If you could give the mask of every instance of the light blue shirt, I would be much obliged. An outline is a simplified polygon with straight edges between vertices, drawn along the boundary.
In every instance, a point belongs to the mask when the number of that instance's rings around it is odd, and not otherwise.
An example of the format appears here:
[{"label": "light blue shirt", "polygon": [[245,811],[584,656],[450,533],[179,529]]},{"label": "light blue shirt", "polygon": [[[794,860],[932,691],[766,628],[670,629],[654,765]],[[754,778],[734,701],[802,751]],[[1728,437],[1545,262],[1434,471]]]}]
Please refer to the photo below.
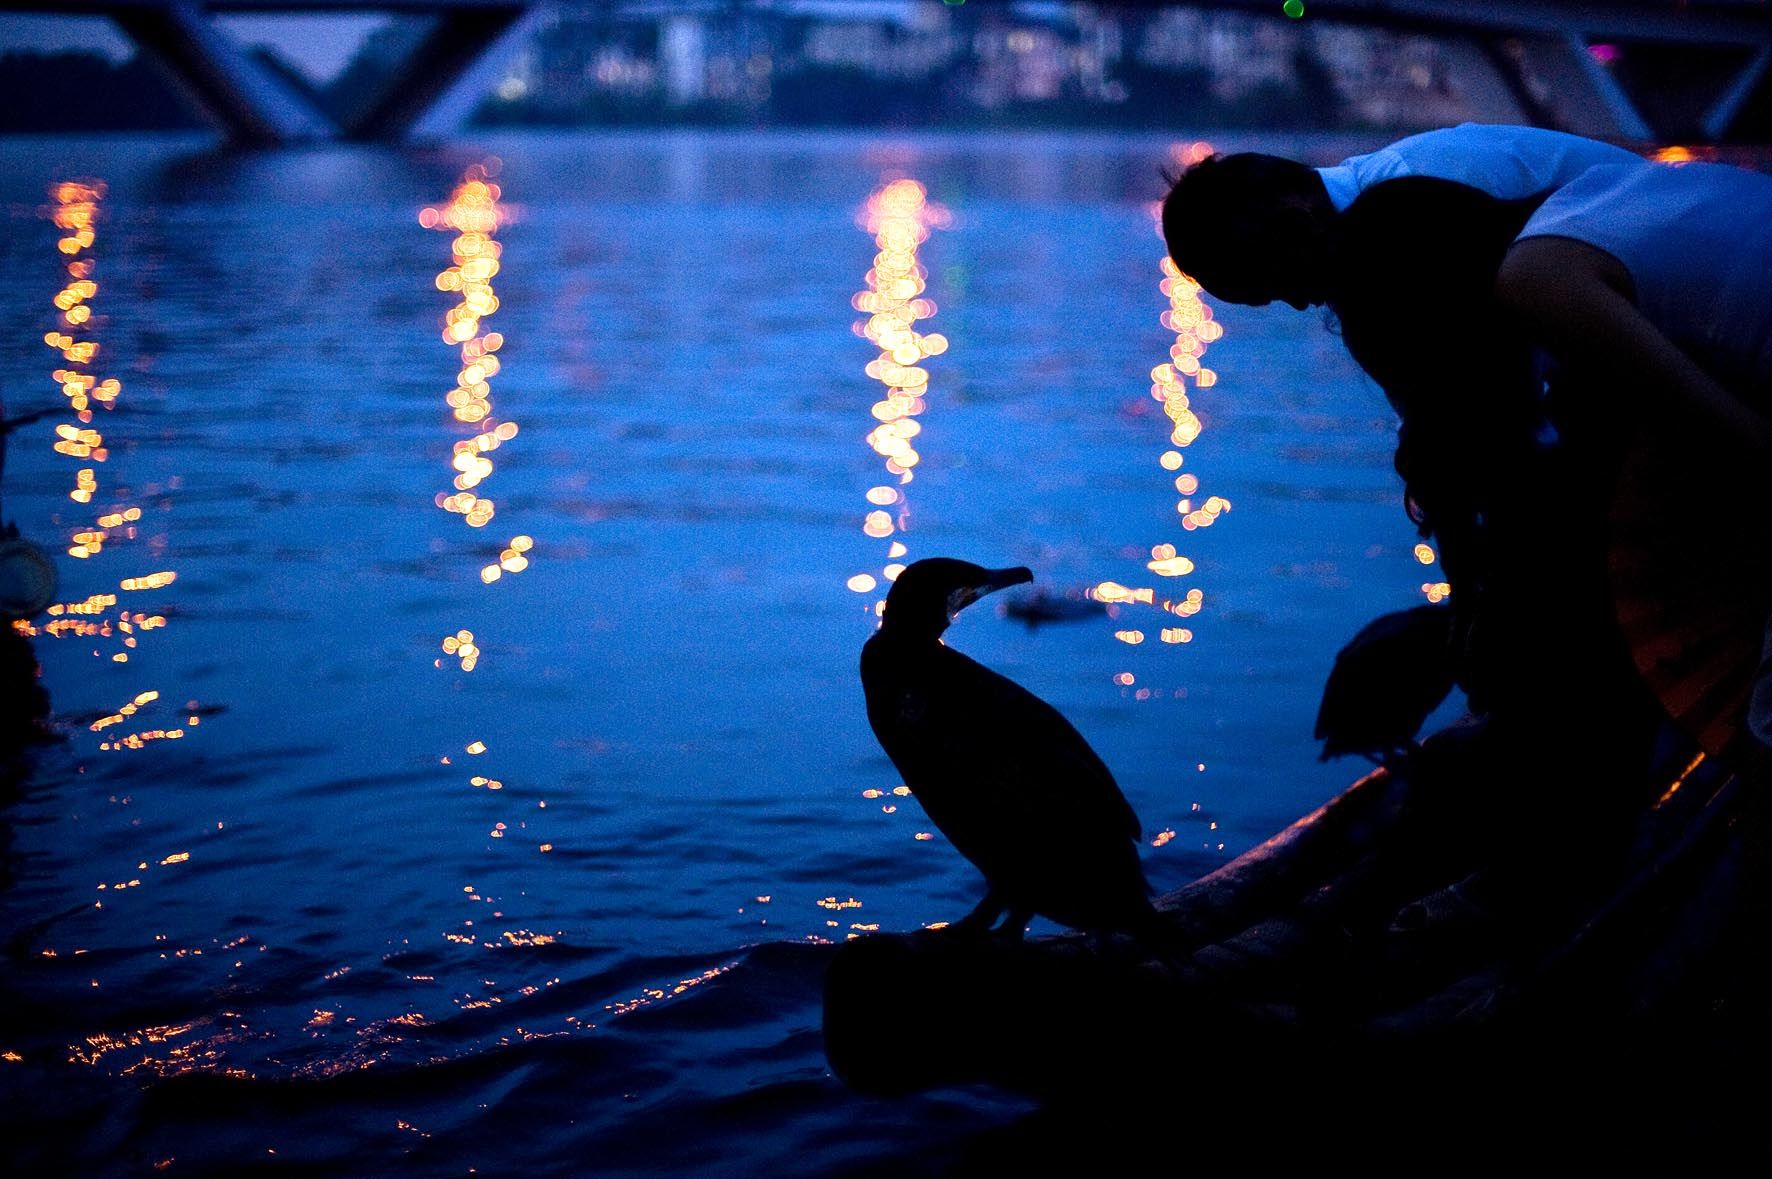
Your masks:
[{"label": "light blue shirt", "polygon": [[1518,238],[1553,236],[1575,239],[1615,256],[1631,275],[1638,307],[1649,321],[1721,383],[1744,392],[1772,395],[1772,177],[1725,165],[1696,164],[1608,166],[1592,168],[1548,198],[1527,222]]},{"label": "light blue shirt", "polygon": [[1350,158],[1336,166],[1318,169],[1337,212],[1346,209],[1362,191],[1386,180],[1408,176],[1424,176],[1462,183],[1501,199],[1516,199],[1560,188],[1591,168],[1602,165],[1650,166],[1632,152],[1603,142],[1559,132],[1526,127],[1467,123],[1454,128],[1430,131],[1405,138],[1375,152]]}]

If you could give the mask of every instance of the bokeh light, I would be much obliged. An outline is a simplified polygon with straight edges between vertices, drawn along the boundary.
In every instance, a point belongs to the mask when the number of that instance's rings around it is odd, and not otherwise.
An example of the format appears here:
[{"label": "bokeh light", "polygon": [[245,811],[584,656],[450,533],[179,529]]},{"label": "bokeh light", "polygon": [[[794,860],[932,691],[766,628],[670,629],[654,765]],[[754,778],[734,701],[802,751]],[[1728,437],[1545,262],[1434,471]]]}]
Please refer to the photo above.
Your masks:
[{"label": "bokeh light", "polygon": [[[922,433],[917,417],[927,409],[929,375],[920,363],[947,350],[948,342],[940,333],[920,333],[914,325],[936,314],[936,304],[924,296],[927,274],[917,255],[932,230],[951,224],[947,211],[929,199],[924,185],[910,178],[888,180],[868,198],[858,222],[874,236],[877,253],[865,277],[866,289],[852,297],[851,306],[868,317],[855,322],[854,332],[876,345],[879,354],[863,370],[884,386],[884,395],[869,408],[877,424],[865,437],[872,450],[883,459],[886,472],[897,479],[900,486],[878,485],[866,492],[867,502],[874,507],[864,515],[862,530],[869,538],[883,539],[904,533],[909,523],[909,503],[902,486],[914,481],[914,469],[923,459],[912,441]],[[846,586],[859,593],[871,592],[879,583],[870,573],[848,577]],[[889,561],[906,555],[906,545],[895,539],[886,555]],[[889,583],[897,574],[890,565],[880,572]],[[870,610],[878,618],[884,603],[876,599]]]},{"label": "bokeh light", "polygon": [[[1197,504],[1193,498],[1202,486],[1199,476],[1186,467],[1184,451],[1196,441],[1204,428],[1189,395],[1189,382],[1195,390],[1214,387],[1218,374],[1200,363],[1209,346],[1224,335],[1197,283],[1180,271],[1166,254],[1160,258],[1158,288],[1167,305],[1158,318],[1163,327],[1174,334],[1166,360],[1150,369],[1150,396],[1162,406],[1169,431],[1156,463],[1179,498],[1174,504],[1183,534],[1209,527],[1232,508],[1228,498],[1212,494]],[[1200,612],[1204,594],[1197,588],[1175,597],[1163,596],[1151,587],[1132,588],[1110,579],[1094,584],[1087,596],[1109,607],[1109,617],[1117,621],[1113,636],[1119,642],[1137,646],[1146,637],[1143,630],[1122,625],[1124,608],[1147,606],[1187,618]],[[1151,545],[1144,570],[1160,578],[1182,578],[1196,573],[1196,562],[1168,541]],[[1213,154],[1213,146],[1203,140],[1174,147],[1173,156],[1184,167]],[[1186,628],[1161,627],[1157,637],[1166,645],[1191,643],[1194,633]],[[1159,699],[1162,693],[1139,690],[1134,699]],[[1160,209],[1154,205],[1149,210],[1160,238]],[[1134,681],[1115,679],[1121,686],[1129,689]]]},{"label": "bokeh light", "polygon": [[[441,338],[452,350],[457,370],[453,387],[443,397],[456,433],[450,447],[451,490],[435,493],[434,504],[475,530],[485,529],[499,512],[494,500],[481,492],[495,472],[494,452],[521,435],[516,420],[496,414],[491,383],[502,372],[503,333],[486,329],[486,321],[501,308],[493,282],[502,270],[503,246],[497,234],[512,221],[496,178],[500,161],[491,159],[468,166],[445,203],[420,209],[417,222],[425,229],[451,233],[451,264],[435,276],[433,286],[456,300],[441,319]],[[478,544],[470,551],[479,583],[489,586],[529,570],[537,547],[534,536],[519,532],[498,548]],[[436,668],[472,673],[487,656],[483,630],[464,625],[436,640],[431,661]],[[518,805],[505,781],[485,772],[466,777],[467,787],[494,792]],[[529,821],[507,814],[508,821],[494,819],[483,834],[489,839],[504,839],[530,827]],[[504,945],[523,946],[549,945],[557,935],[518,930],[501,933]],[[476,739],[460,746],[479,768],[495,771],[496,758],[485,741]],[[464,945],[499,946],[468,933],[445,933],[445,939]],[[544,840],[535,845],[541,854],[553,851],[556,843]],[[453,757],[443,754],[440,764],[455,765]],[[537,810],[546,810],[546,800],[536,801]],[[462,716],[477,715],[471,707]]]},{"label": "bokeh light", "polygon": [[[108,492],[98,472],[114,457],[105,433],[94,426],[95,409],[114,410],[123,387],[120,380],[93,371],[104,350],[105,316],[96,313],[99,229],[106,184],[96,180],[62,180],[49,185],[45,215],[61,236],[56,240],[57,265],[63,272],[62,286],[50,298],[56,325],[42,335],[43,343],[58,355],[50,377],[63,395],[70,420],[57,423],[51,433],[51,450],[76,464],[68,499],[95,514],[70,526],[65,554],[108,584],[119,572],[94,559],[110,549],[139,539],[144,525],[142,507],[124,500],[128,493],[118,485]],[[167,626],[165,607],[148,610],[118,609],[118,593],[98,590],[79,599],[51,604],[45,612],[50,618],[40,626],[23,619],[13,625],[20,635],[90,641],[94,657],[114,665],[129,665],[145,634]],[[177,579],[173,569],[121,577],[116,589],[129,594],[162,590]],[[184,728],[158,729],[105,739],[100,749],[140,749],[151,741],[183,737]],[[149,691],[106,718],[92,732],[120,723],[160,695]],[[86,572],[65,578],[74,587]]]}]

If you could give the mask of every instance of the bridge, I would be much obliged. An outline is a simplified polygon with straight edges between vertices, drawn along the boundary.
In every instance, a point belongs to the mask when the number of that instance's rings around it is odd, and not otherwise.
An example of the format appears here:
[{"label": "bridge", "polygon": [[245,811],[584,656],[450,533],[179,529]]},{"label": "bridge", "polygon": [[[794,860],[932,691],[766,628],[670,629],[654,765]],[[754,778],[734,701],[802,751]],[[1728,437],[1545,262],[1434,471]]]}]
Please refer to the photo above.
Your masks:
[{"label": "bridge", "polygon": [[[0,0],[0,9],[105,16],[170,70],[231,139],[246,143],[279,143],[341,138],[381,140],[440,135],[459,129],[548,6],[536,0]],[[1772,0],[1307,0],[1307,18],[1437,36],[1470,50],[1500,77],[1527,122],[1621,140],[1651,141],[1689,128],[1657,128],[1609,69],[1602,50],[1615,41],[1646,47],[1701,47],[1725,51],[1726,73],[1696,128],[1709,140],[1723,139],[1744,107],[1768,85],[1772,67]],[[376,93],[341,118],[326,115],[301,90],[257,59],[214,22],[215,16],[295,12],[422,14],[430,23]],[[668,15],[729,11],[736,7],[793,11],[796,0],[713,0],[674,4],[651,0],[602,0],[611,13]],[[1117,0],[1097,7],[1125,10],[1170,6],[1231,10],[1283,21],[1278,0]],[[970,12],[1007,8],[1007,0],[971,0]]]},{"label": "bridge", "polygon": [[[250,145],[336,139],[385,140],[450,133],[461,126],[496,79],[498,71],[531,32],[545,5],[525,0],[0,0],[0,10],[105,16],[172,75],[231,140]],[[274,14],[414,14],[431,18],[428,27],[370,98],[343,118],[331,118],[297,87],[255,57],[214,22],[216,16]]]}]

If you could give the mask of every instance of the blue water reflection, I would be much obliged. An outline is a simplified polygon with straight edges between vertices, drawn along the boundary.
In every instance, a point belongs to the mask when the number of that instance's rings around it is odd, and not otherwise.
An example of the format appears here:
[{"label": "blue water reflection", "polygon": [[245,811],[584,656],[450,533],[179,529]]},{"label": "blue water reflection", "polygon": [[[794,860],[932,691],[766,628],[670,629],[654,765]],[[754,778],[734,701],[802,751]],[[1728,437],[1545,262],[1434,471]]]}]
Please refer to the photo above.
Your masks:
[{"label": "blue water reflection", "polygon": [[[1168,142],[1075,138],[878,140],[839,135],[506,137],[465,151],[334,148],[238,155],[155,141],[17,141],[0,145],[8,406],[18,413],[60,397],[42,341],[67,278],[44,192],[70,176],[105,179],[96,230],[103,368],[123,391],[99,421],[109,456],[87,505],[46,428],[17,434],[6,472],[6,510],[30,537],[60,541],[113,507],[140,506],[139,536],[64,566],[64,600],[76,603],[142,574],[177,572],[138,612],[165,619],[117,664],[86,638],[34,640],[68,742],[42,752],[25,795],[5,808],[19,879],[0,899],[11,946],[0,1046],[67,1124],[97,1127],[100,1103],[120,1102],[130,1146],[96,1135],[84,1149],[91,1174],[174,1156],[201,1170],[273,1152],[349,1174],[444,1163],[555,1173],[564,1157],[813,1175],[1009,1114],[1017,1104],[973,1093],[882,1106],[846,1097],[826,1075],[817,1040],[818,950],[751,946],[918,926],[975,898],[973,870],[929,830],[866,729],[854,663],[874,620],[845,578],[897,559],[861,531],[883,460],[864,443],[880,393],[849,303],[879,246],[855,222],[869,194],[910,175],[952,219],[916,253],[946,344],[915,470],[914,552],[1028,566],[1060,591],[1144,571],[1163,539],[1182,545],[1204,594],[1185,643],[1116,641],[1123,619],[1037,629],[969,615],[950,640],[1063,708],[1107,759],[1161,846],[1145,849],[1149,878],[1171,889],[1248,846],[1344,783],[1307,740],[1316,691],[1337,643],[1374,612],[1419,601],[1422,573],[1389,469],[1389,412],[1315,320],[1285,310],[1220,308],[1211,364],[1224,384],[1188,392],[1204,428],[1184,467],[1237,506],[1232,519],[1179,536],[1176,473],[1157,464],[1174,424],[1151,397],[1151,370],[1178,342],[1161,312],[1148,211]],[[482,323],[443,346],[438,271],[472,260],[414,219],[499,156],[495,350]],[[451,487],[457,442],[520,419],[485,487]],[[148,1078],[188,1072],[227,1122],[196,1124]],[[323,1088],[297,1101],[265,1081],[350,1077],[368,1068],[378,1088]],[[469,422],[439,393],[483,383],[496,410]],[[176,727],[184,737],[107,751],[118,734]],[[497,501],[480,528],[467,502],[437,503],[467,491]],[[724,1114],[693,1142],[670,1126]]]}]

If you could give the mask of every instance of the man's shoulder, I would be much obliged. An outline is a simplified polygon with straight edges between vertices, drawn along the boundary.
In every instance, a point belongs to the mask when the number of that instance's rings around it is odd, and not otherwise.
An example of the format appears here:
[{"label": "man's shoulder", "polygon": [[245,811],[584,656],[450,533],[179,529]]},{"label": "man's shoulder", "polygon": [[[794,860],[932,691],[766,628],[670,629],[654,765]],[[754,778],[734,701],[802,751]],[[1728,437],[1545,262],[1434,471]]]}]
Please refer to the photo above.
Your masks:
[{"label": "man's shoulder", "polygon": [[1474,145],[1514,145],[1531,141],[1568,143],[1582,139],[1567,133],[1520,125],[1465,122],[1454,126],[1429,130],[1406,137],[1392,144],[1392,149],[1406,151],[1412,148],[1429,148],[1464,147]]},{"label": "man's shoulder", "polygon": [[1455,126],[1430,130],[1396,141],[1389,149],[1404,155],[1435,155],[1447,152],[1504,152],[1528,157],[1575,155],[1602,160],[1625,162],[1635,159],[1634,153],[1605,141],[1545,128],[1510,124],[1466,122]]}]

